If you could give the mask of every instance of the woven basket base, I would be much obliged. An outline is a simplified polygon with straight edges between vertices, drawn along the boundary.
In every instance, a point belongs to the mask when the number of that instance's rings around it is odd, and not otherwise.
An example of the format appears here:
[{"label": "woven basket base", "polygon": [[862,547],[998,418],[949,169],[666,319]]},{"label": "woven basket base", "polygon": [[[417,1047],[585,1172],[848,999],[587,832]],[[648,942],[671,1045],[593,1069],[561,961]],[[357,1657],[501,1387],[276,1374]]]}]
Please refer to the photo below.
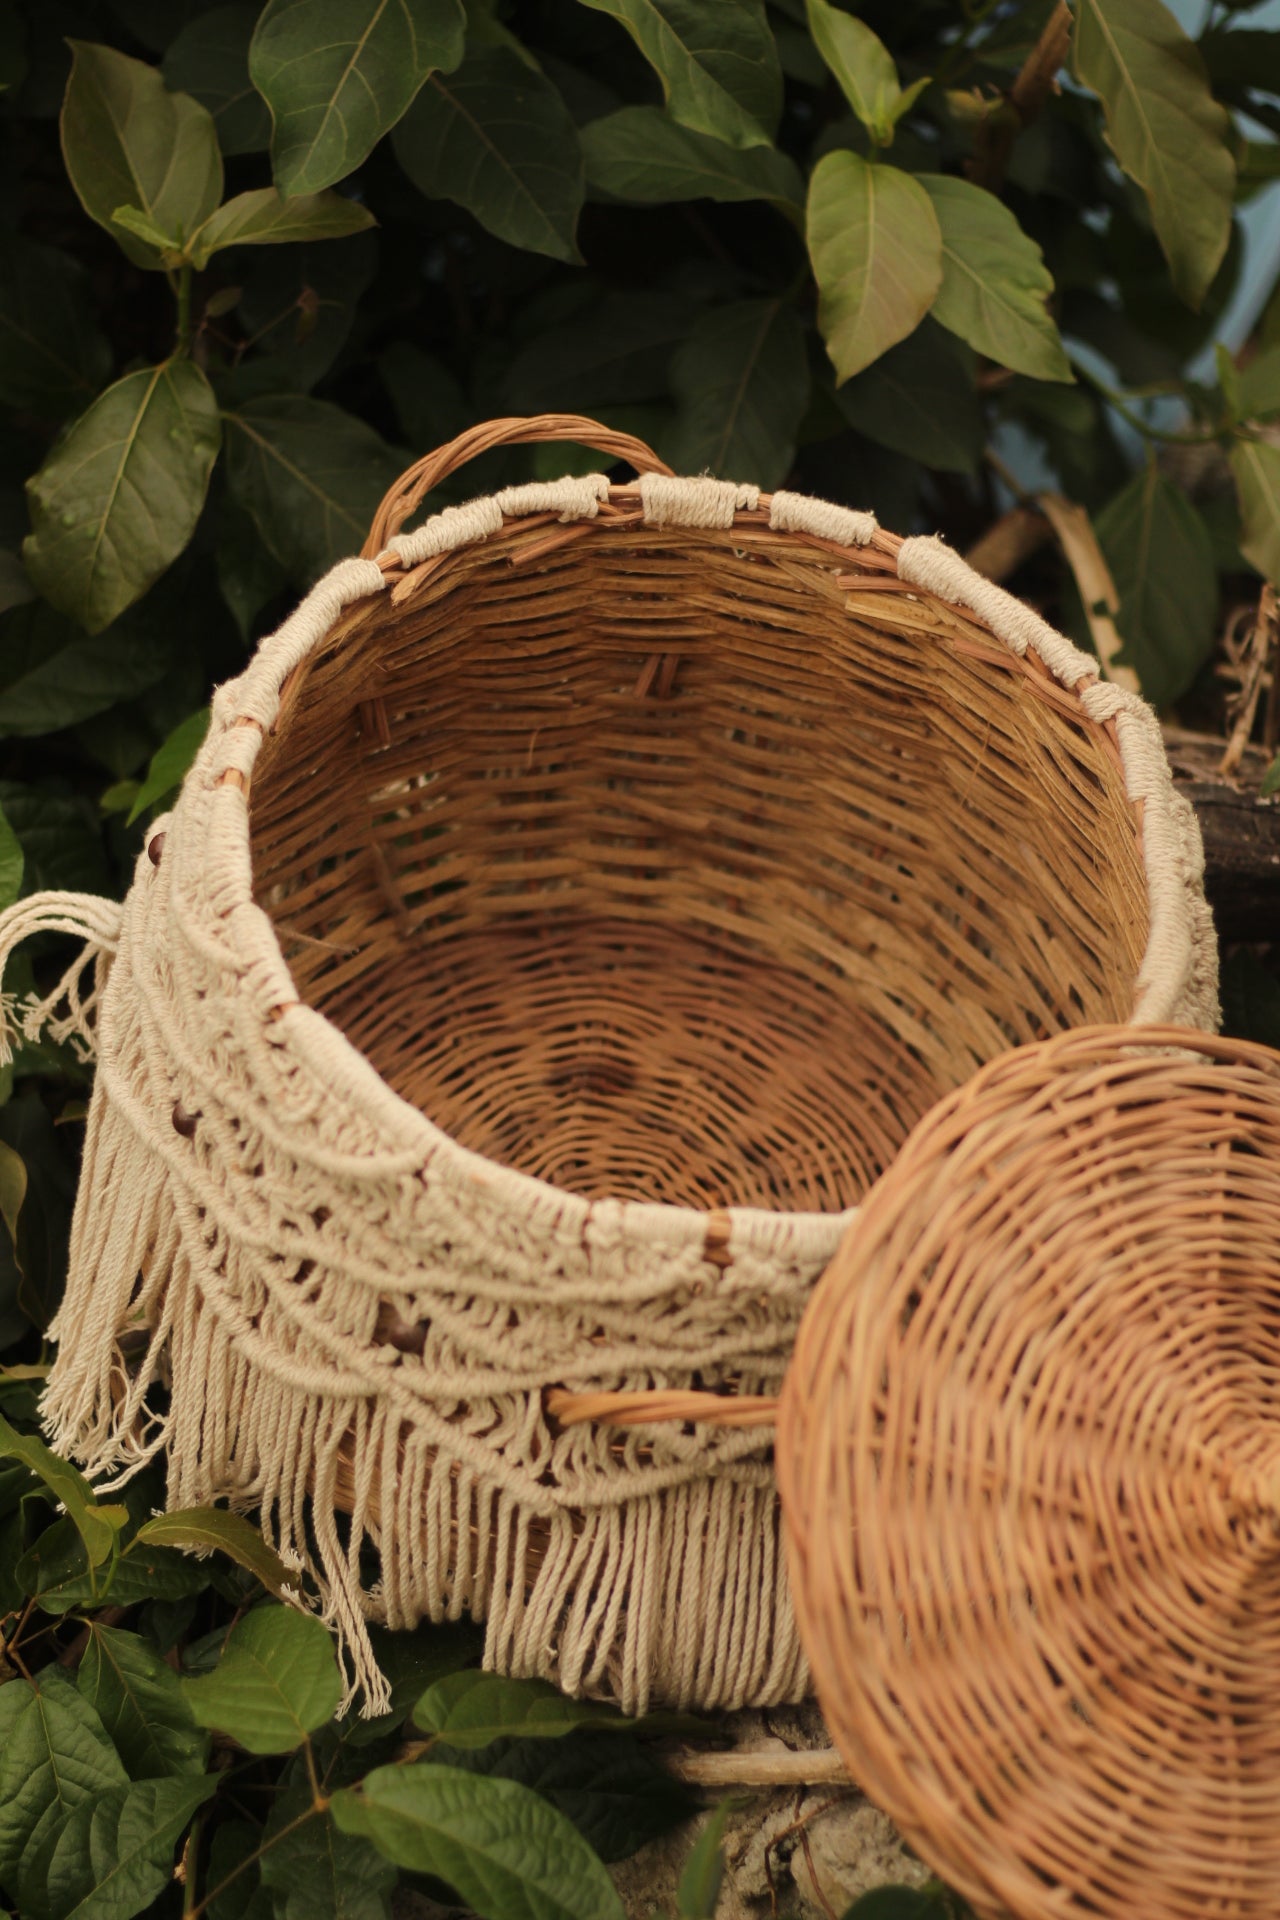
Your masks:
[{"label": "woven basket base", "polygon": [[737,946],[656,924],[579,917],[467,933],[402,956],[362,982],[359,1003],[329,1010],[391,1085],[467,1148],[590,1198],[612,1197],[699,1207],[764,1206],[797,1211],[842,1209],[856,1203],[941,1091],[923,1066],[881,1023],[821,983]]}]

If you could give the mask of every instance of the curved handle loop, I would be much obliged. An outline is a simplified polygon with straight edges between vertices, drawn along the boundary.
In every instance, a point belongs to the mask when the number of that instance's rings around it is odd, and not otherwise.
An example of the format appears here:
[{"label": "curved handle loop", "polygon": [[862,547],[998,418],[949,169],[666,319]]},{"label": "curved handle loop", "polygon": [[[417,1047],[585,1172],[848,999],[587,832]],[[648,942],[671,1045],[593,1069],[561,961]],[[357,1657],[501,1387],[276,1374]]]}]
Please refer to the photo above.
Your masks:
[{"label": "curved handle loop", "polygon": [[479,423],[408,468],[387,493],[375,515],[361,555],[366,558],[377,558],[430,491],[442,480],[475,457],[497,446],[566,440],[595,449],[615,460],[626,460],[638,471],[670,475],[672,470],[646,443],[631,435],[610,429],[588,417],[569,414],[545,414],[528,417],[510,417]]},{"label": "curved handle loop", "polygon": [[780,1401],[774,1396],[732,1396],[692,1390],[648,1390],[574,1393],[557,1387],[547,1394],[546,1408],[562,1427],[589,1422],[613,1426],[639,1426],[674,1421],[729,1427],[774,1426]]}]

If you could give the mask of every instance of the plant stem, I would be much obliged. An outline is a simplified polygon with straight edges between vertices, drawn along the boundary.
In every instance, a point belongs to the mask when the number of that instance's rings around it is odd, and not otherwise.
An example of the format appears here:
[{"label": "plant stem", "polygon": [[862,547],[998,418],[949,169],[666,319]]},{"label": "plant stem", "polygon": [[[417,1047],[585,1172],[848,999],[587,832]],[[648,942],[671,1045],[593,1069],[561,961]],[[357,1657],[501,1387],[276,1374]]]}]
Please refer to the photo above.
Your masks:
[{"label": "plant stem", "polygon": [[1194,445],[1205,445],[1217,442],[1221,437],[1219,432],[1212,429],[1194,432],[1159,428],[1144,420],[1126,401],[1125,397],[1094,373],[1076,357],[1069,356],[1074,369],[1123,419],[1146,439],[1169,444]]},{"label": "plant stem", "polygon": [[175,351],[178,355],[185,355],[190,352],[191,336],[191,295],[192,269],[190,263],[184,263],[179,270],[176,294],[177,300],[177,327]]}]

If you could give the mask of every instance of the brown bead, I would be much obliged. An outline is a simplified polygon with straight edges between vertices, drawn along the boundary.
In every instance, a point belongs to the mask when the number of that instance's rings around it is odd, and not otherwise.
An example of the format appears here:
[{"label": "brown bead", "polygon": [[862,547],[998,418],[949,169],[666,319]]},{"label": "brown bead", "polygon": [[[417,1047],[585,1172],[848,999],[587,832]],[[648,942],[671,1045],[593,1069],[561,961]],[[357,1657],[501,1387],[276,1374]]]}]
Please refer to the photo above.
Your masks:
[{"label": "brown bead", "polygon": [[195,1134],[197,1122],[202,1116],[201,1109],[193,1113],[187,1110],[180,1101],[175,1101],[172,1113],[172,1123],[176,1131],[185,1138],[192,1138]]},{"label": "brown bead", "polygon": [[153,865],[159,867],[166,836],[163,830],[149,838],[146,847],[147,855]]}]

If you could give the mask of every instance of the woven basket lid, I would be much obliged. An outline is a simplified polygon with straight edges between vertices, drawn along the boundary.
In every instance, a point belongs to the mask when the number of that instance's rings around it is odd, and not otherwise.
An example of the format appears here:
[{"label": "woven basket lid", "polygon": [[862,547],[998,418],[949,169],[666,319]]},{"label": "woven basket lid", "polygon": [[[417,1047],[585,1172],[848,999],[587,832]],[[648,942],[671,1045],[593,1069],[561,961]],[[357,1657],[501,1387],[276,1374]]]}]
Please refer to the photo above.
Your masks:
[{"label": "woven basket lid", "polygon": [[1174,1030],[1086,1029],[1002,1057],[930,1113],[873,1191],[811,1301],[783,1396],[777,1449],[797,1610],[825,1716],[855,1778],[896,1819],[927,1860],[985,1913],[1246,1919],[1280,1912],[1280,1054]]}]

